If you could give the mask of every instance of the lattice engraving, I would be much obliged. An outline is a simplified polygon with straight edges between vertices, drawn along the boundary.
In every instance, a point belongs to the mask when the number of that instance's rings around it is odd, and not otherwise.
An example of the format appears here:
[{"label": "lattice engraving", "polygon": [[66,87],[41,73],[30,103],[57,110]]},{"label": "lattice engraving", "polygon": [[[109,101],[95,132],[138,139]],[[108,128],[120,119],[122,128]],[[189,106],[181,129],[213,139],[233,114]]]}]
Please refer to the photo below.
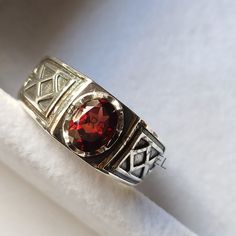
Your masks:
[{"label": "lattice engraving", "polygon": [[24,90],[24,95],[34,107],[46,116],[48,116],[53,105],[62,95],[75,81],[71,79],[71,77],[64,73],[52,64],[48,63],[44,63],[39,66],[29,78],[25,85]]},{"label": "lattice engraving", "polygon": [[149,137],[142,133],[140,137],[137,140],[134,146],[130,152],[122,161],[119,165],[116,171],[120,175],[126,176],[127,178],[132,180],[137,183],[141,181],[144,177],[146,175],[154,168],[158,159],[158,158],[163,152],[158,145],[153,142]]}]

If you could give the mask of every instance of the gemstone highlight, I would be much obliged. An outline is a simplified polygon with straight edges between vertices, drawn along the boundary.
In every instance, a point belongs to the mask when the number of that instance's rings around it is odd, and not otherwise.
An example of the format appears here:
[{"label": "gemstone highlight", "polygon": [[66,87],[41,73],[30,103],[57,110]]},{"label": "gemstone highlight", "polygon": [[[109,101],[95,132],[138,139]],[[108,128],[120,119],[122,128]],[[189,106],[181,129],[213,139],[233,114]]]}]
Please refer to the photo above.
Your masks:
[{"label": "gemstone highlight", "polygon": [[82,151],[87,152],[94,152],[100,148],[108,144],[115,134],[118,121],[118,116],[115,108],[107,99],[101,98],[103,99],[94,99],[75,109],[71,118],[68,123],[68,133],[71,144]]}]

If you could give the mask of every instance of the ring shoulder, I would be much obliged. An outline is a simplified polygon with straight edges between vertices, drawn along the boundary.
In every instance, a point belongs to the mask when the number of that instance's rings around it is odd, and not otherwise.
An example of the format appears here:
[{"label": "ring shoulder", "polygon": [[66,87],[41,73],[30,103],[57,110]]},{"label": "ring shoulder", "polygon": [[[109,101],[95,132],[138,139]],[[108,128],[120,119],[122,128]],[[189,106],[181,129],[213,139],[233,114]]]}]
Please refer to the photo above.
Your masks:
[{"label": "ring shoulder", "polygon": [[49,58],[46,58],[39,63],[39,64],[28,77],[28,78],[21,89],[19,93],[19,98],[23,103],[32,117],[40,123],[44,128],[50,132],[55,125],[56,120],[62,111],[60,109],[66,106],[65,102],[69,104],[68,98],[73,99],[69,95],[75,90],[82,86],[83,84],[87,84],[91,82],[87,77],[74,71],[74,69],[67,67],[61,62],[57,60]]},{"label": "ring shoulder", "polygon": [[159,165],[159,161],[165,161],[165,158],[163,156],[165,149],[164,145],[159,141],[155,133],[148,129],[145,123],[141,120],[136,126],[135,132],[132,135],[127,143],[120,152],[117,153],[117,154],[105,168],[108,170],[110,175],[119,179],[128,184],[135,185],[141,182],[143,178],[153,170],[156,165]]}]

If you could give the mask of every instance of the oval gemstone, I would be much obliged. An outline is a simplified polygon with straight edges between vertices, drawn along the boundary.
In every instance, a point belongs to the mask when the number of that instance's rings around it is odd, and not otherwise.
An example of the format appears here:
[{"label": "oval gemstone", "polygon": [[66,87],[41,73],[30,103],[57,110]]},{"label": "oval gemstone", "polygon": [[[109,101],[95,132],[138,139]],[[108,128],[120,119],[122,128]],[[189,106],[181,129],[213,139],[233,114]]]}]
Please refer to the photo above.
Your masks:
[{"label": "oval gemstone", "polygon": [[106,99],[95,99],[86,103],[74,111],[72,118],[69,122],[68,132],[70,141],[72,145],[81,150],[85,152],[94,152],[101,147],[107,144],[112,138],[116,132],[116,129],[118,120],[118,116],[116,111],[113,105]]}]

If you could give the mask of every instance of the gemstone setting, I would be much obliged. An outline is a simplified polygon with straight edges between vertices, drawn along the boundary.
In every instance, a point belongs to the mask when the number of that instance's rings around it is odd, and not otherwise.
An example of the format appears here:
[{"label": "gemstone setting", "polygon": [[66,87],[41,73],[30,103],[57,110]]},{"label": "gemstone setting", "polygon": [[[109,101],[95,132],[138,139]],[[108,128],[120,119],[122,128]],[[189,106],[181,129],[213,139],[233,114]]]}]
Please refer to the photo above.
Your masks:
[{"label": "gemstone setting", "polygon": [[64,123],[64,139],[67,145],[72,149],[78,154],[82,156],[90,156],[102,153],[103,152],[110,148],[117,139],[122,131],[123,125],[123,110],[121,105],[116,99],[106,93],[102,93],[97,96],[93,94],[88,94],[84,96],[77,101],[75,103],[69,110]]}]

